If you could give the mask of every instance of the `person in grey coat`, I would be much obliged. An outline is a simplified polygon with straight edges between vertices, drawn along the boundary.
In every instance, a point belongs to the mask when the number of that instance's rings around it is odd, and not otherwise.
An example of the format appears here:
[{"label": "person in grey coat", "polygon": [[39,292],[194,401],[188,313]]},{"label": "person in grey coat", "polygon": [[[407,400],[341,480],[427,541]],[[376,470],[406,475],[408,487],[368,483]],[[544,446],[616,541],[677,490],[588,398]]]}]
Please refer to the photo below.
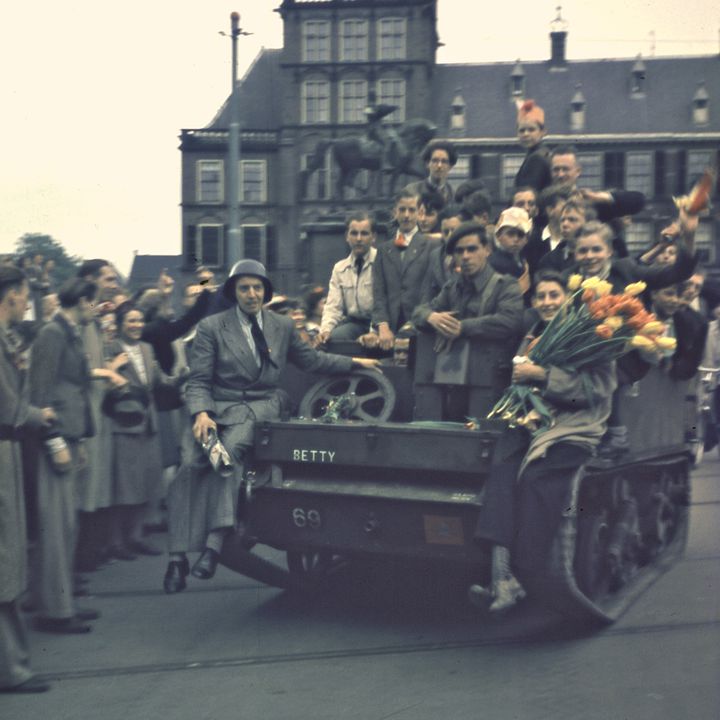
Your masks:
[{"label": "person in grey coat", "polygon": [[92,300],[96,291],[93,283],[76,278],[66,282],[58,292],[61,308],[51,321],[42,327],[32,347],[30,366],[30,401],[37,407],[52,406],[58,419],[44,434],[44,449],[39,460],[37,484],[38,520],[38,536],[33,585],[38,613],[36,628],[48,632],[75,633],[89,632],[92,627],[84,622],[100,616],[95,610],[76,610],[73,598],[73,576],[76,535],[76,476],[85,459],[82,441],[93,434],[90,400],[90,372],[81,335],[82,326],[93,318]]},{"label": "person in grey coat", "polygon": [[[302,341],[292,319],[262,308],[264,303],[272,298],[273,288],[263,265],[255,260],[243,260],[235,264],[223,288],[224,297],[236,303],[234,307],[205,319],[198,324],[190,356],[190,372],[185,391],[186,405],[193,419],[192,434],[186,438],[185,461],[170,487],[168,496],[170,561],[164,579],[164,589],[169,594],[185,589],[185,580],[190,571],[186,551],[202,551],[191,573],[202,580],[214,575],[224,538],[237,524],[238,494],[243,477],[245,459],[252,446],[255,422],[279,418],[281,408],[278,387],[287,361],[309,372],[340,374],[350,372],[353,367],[375,368],[379,361],[362,358],[353,358],[319,352]],[[232,472],[224,476],[211,468],[199,443],[210,443],[215,434],[229,454],[233,465]]]},{"label": "person in grey coat", "polygon": [[23,364],[18,351],[18,343],[12,338],[10,325],[23,321],[29,295],[29,285],[23,272],[13,267],[0,267],[0,469],[0,589],[0,693],[36,693],[48,690],[48,684],[35,678],[30,665],[29,648],[25,626],[20,609],[20,597],[26,588],[27,565],[26,516],[20,448],[18,440],[20,429],[39,429],[50,424],[55,417],[54,411],[48,407],[41,409],[28,405]]}]

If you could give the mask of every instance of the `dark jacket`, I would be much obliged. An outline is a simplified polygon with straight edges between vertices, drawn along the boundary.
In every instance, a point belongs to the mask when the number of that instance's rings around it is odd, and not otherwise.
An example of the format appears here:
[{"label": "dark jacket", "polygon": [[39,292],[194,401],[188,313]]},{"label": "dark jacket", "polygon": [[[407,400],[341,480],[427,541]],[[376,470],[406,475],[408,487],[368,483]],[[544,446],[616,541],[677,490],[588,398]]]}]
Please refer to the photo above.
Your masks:
[{"label": "dark jacket", "polygon": [[708,321],[698,313],[690,308],[685,307],[677,311],[673,316],[677,343],[677,347],[670,364],[669,373],[672,378],[678,380],[687,380],[693,378],[702,360],[708,329]]},{"label": "dark jacket", "polygon": [[529,149],[523,162],[515,178],[515,188],[527,186],[534,188],[538,193],[551,184],[552,180],[550,158],[550,152],[542,143],[538,143],[537,145]]},{"label": "dark jacket", "polygon": [[420,303],[424,304],[429,303],[432,299],[438,295],[444,285],[456,275],[452,270],[452,259],[447,256],[444,243],[431,249],[428,264],[428,268],[422,290],[421,294]]},{"label": "dark jacket", "polygon": [[150,344],[154,352],[154,356],[164,373],[170,374],[173,368],[175,356],[172,346],[172,342],[188,333],[202,318],[206,316],[212,295],[208,290],[203,290],[192,307],[176,321],[161,317],[157,317],[146,324],[142,334],[142,340]]},{"label": "dark jacket", "polygon": [[422,305],[415,310],[412,317],[413,323],[420,328],[429,326],[427,320],[432,312],[455,311],[462,324],[461,336],[466,337],[483,337],[489,339],[503,339],[510,340],[521,333],[524,308],[520,289],[515,278],[496,273],[488,263],[484,269],[471,279],[467,279],[460,275],[446,283],[439,295],[427,304]]}]

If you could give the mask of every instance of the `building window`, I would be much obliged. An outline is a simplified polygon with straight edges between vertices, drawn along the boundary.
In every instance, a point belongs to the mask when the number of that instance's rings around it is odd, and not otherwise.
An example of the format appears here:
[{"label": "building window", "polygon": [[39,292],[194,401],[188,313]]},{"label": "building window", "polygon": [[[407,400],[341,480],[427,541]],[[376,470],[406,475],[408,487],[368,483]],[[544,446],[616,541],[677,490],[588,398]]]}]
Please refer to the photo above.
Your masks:
[{"label": "building window", "polygon": [[340,107],[339,118],[341,123],[363,123],[367,120],[363,111],[367,104],[367,81],[363,80],[345,80],[340,83]]},{"label": "building window", "polygon": [[[303,191],[303,199],[310,200],[324,200],[330,198],[331,166],[331,153],[326,151],[323,160],[323,165],[317,169],[307,177],[305,185],[302,189]],[[302,155],[301,162],[301,171],[307,170],[309,164],[316,153]]]},{"label": "building window", "polygon": [[637,191],[642,193],[646,196],[651,196],[653,185],[652,156],[650,152],[628,152],[626,156],[626,165],[625,190]]},{"label": "building window", "polygon": [[329,102],[330,86],[328,81],[324,80],[308,80],[303,83],[302,88],[302,109],[301,116],[303,124],[323,124],[329,122]]},{"label": "building window", "polygon": [[697,253],[698,259],[701,264],[712,264],[716,262],[716,248],[713,236],[712,222],[706,222],[704,221],[699,223],[695,234],[695,246]]},{"label": "building window", "polygon": [[649,250],[652,244],[652,224],[648,222],[637,221],[633,220],[629,226],[624,230],[624,237],[630,256],[635,256]]},{"label": "building window", "polygon": [[[456,164],[452,167],[448,176],[449,179],[458,182],[466,181],[470,176],[471,164],[471,158],[467,155],[459,155]],[[513,178],[513,186],[514,184],[514,176]]]},{"label": "building window", "polygon": [[662,150],[655,151],[654,164],[654,185],[653,189],[655,197],[663,197],[666,193],[666,179],[667,165],[665,152]]},{"label": "building window", "polygon": [[366,20],[350,19],[341,22],[340,48],[340,57],[341,61],[349,62],[368,61],[368,26]]},{"label": "building window", "polygon": [[580,186],[593,190],[600,190],[604,188],[603,179],[603,156],[599,153],[579,153],[577,157],[582,169],[579,181]]},{"label": "building window", "polygon": [[266,160],[240,160],[240,182],[241,192],[240,203],[263,203],[267,201],[267,185]]},{"label": "building window", "polygon": [[501,197],[509,197],[515,186],[515,178],[525,158],[525,155],[516,155],[503,155],[502,160],[502,180],[500,192]]},{"label": "building window", "polygon": [[406,101],[406,84],[404,79],[385,78],[378,81],[377,86],[377,92],[378,102],[382,104],[394,105],[397,109],[382,119],[384,123],[401,123],[405,121]]},{"label": "building window", "polygon": [[330,59],[330,23],[326,21],[313,20],[303,22],[303,46],[302,57],[304,62],[328,62]]},{"label": "building window", "polygon": [[266,245],[267,235],[267,226],[263,224],[243,224],[241,228],[244,250],[244,258],[256,260],[264,264],[266,263],[266,259],[267,249]]},{"label": "building window", "polygon": [[[606,152],[604,158],[604,179],[603,184],[605,188],[623,188],[625,181],[625,155],[621,152]],[[583,167],[583,176],[585,175]]]},{"label": "building window", "polygon": [[195,247],[195,262],[199,265],[206,265],[212,267],[221,267],[223,260],[223,225],[219,224],[199,224],[197,227]]},{"label": "building window", "polygon": [[406,58],[406,22],[404,18],[381,18],[378,23],[378,60],[401,60]]},{"label": "building window", "polygon": [[224,198],[223,175],[223,160],[198,160],[196,163],[196,196],[197,202],[204,203],[222,203]]},{"label": "building window", "polygon": [[701,176],[707,167],[711,165],[712,159],[712,155],[710,150],[691,150],[687,152],[686,185],[688,192]]}]

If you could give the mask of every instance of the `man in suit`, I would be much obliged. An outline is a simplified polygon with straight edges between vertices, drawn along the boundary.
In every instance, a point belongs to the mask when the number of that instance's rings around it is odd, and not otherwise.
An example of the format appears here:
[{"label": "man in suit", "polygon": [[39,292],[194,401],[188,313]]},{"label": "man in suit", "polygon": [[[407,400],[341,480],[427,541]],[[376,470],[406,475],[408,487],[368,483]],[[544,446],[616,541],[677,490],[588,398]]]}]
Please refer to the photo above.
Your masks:
[{"label": "man in suit", "polygon": [[404,189],[396,198],[393,214],[397,225],[395,236],[378,248],[373,274],[373,304],[372,323],[377,328],[380,348],[387,350],[392,349],[397,331],[410,319],[415,308],[420,302],[424,282],[428,271],[431,242],[426,236],[419,232],[417,227],[418,197],[414,192]]},{"label": "man in suit", "polygon": [[37,494],[38,510],[38,535],[33,584],[38,612],[36,627],[43,631],[61,633],[86,633],[92,629],[85,621],[99,618],[97,611],[76,609],[73,598],[73,575],[76,538],[76,482],[79,468],[87,459],[81,442],[94,433],[90,399],[90,371],[82,338],[82,327],[94,317],[93,301],[96,289],[94,284],[79,278],[73,278],[60,287],[59,297],[61,308],[51,321],[42,327],[32,347],[30,367],[30,397],[32,404],[38,407],[52,406],[58,419],[44,434],[44,449],[39,460]]},{"label": "man in suit", "polygon": [[[287,361],[309,372],[336,374],[348,373],[354,368],[374,368],[379,361],[363,358],[352,358],[319,352],[303,342],[292,319],[262,308],[272,298],[273,288],[263,265],[253,260],[242,260],[235,264],[223,288],[224,297],[236,302],[232,308],[204,319],[198,325],[190,356],[190,373],[186,387],[186,405],[193,419],[192,435],[186,438],[186,459],[168,492],[170,561],[164,579],[164,588],[167,593],[179,592],[185,588],[189,567],[185,552],[202,551],[192,570],[193,576],[207,580],[214,575],[224,539],[237,523],[238,495],[243,478],[245,458],[252,447],[255,422],[279,418],[281,407],[279,384]],[[232,472],[221,475],[210,467],[199,444],[213,441],[215,434],[232,460]]]},{"label": "man in suit", "polygon": [[17,339],[13,337],[11,326],[23,320],[29,296],[29,285],[23,272],[14,267],[1,266],[0,271],[0,468],[0,592],[0,693],[35,693],[47,691],[49,685],[34,677],[30,664],[28,639],[20,608],[20,598],[26,587],[27,561],[26,511],[24,499],[19,433],[23,429],[39,429],[50,424],[56,415],[50,407],[41,409],[28,405],[23,381],[25,373]]}]

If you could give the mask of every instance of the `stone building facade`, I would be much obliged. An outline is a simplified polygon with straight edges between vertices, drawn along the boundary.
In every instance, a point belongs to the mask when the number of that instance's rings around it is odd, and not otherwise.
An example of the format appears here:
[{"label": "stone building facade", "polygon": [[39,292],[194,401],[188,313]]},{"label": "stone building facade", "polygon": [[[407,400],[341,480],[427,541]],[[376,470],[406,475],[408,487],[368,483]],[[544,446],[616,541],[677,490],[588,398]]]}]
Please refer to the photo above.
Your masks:
[{"label": "stone building facade", "polygon": [[[720,143],[720,55],[572,61],[566,56],[567,28],[559,17],[551,25],[548,61],[470,64],[437,64],[437,0],[284,0],[278,9],[284,24],[283,49],[262,50],[239,84],[241,133],[240,214],[244,253],[265,262],[278,288],[294,293],[307,284],[327,281],[331,265],[344,254],[341,219],[351,209],[389,210],[390,198],[369,199],[353,189],[340,201],[334,188],[338,177],[329,153],[324,164],[304,185],[299,176],[320,142],[362,134],[366,127],[364,110],[372,99],[398,108],[384,121],[397,128],[410,118],[428,118],[437,126],[437,136],[455,141],[460,158],[452,173],[454,181],[482,177],[498,212],[505,206],[523,154],[515,139],[516,102],[531,97],[546,109],[547,145],[576,145],[583,168],[581,185],[593,188],[616,187],[643,191],[648,205],[628,229],[627,239],[632,249],[645,247],[674,212],[671,196],[685,193],[708,162],[717,162]],[[227,157],[229,106],[226,102],[206,128],[182,130],[182,263],[187,269],[201,262],[225,271],[237,257],[238,249],[227,246]],[[704,260],[711,265],[720,262],[720,226],[716,215],[703,219],[697,238]]]}]

